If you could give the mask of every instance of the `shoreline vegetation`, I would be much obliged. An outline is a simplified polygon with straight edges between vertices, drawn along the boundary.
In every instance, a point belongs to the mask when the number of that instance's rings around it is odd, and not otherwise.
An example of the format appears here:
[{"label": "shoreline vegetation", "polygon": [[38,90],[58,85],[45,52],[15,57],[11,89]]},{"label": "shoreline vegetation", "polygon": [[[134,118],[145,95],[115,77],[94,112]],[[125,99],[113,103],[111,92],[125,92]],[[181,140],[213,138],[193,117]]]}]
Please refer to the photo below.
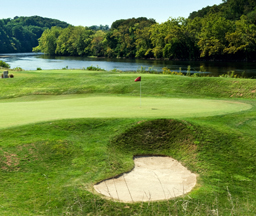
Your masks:
[{"label": "shoreline vegetation", "polygon": [[202,18],[189,19],[181,18],[171,18],[166,22],[159,24],[152,19],[148,19],[143,17],[124,20],[116,20],[108,31],[94,31],[86,27],[79,26],[77,27],[70,26],[64,29],[57,27],[45,30],[39,40],[39,45],[33,48],[33,52],[42,52],[54,56],[92,56],[114,58],[162,59],[175,60],[193,60],[216,61],[255,61],[256,47],[256,25],[244,15],[238,20],[229,20],[217,14],[211,14]]},{"label": "shoreline vegetation", "polygon": [[[90,65],[92,66],[84,67],[81,69],[71,69],[74,71],[82,71],[80,70],[89,71],[104,71],[110,73],[110,72],[125,73],[132,73],[153,74],[165,74],[181,76],[194,77],[216,77],[210,73],[205,70],[204,66],[200,66],[200,70],[191,72],[191,66],[189,65],[187,66],[187,70],[186,72],[182,72],[180,66],[179,71],[172,70],[174,71],[171,71],[168,67],[163,67],[161,71],[158,70],[153,67],[155,66],[149,67],[138,67],[136,71],[123,71],[115,68],[111,70],[108,71],[104,69],[99,67],[98,65],[96,66]],[[255,79],[255,76],[248,77],[245,71],[241,73],[237,74],[234,70],[218,75],[218,77],[229,78],[251,79]],[[3,61],[0,61],[0,70],[21,71],[25,71],[27,70],[23,70],[21,67],[11,68],[10,69],[10,65]],[[61,69],[63,70],[69,70],[68,66],[65,67]],[[42,69],[43,68],[37,67],[36,71],[41,71]],[[51,69],[47,71],[53,71]]]},{"label": "shoreline vegetation", "polygon": [[[172,61],[191,61],[191,59],[184,59],[160,58],[156,58],[153,57],[149,58],[139,58],[139,59],[146,60],[150,60],[154,61],[154,60],[158,61],[163,61],[163,60],[167,61],[171,60]],[[227,62],[227,60],[225,59],[215,59],[211,58],[207,59],[203,58],[199,58],[197,59],[192,59],[192,61],[199,62],[199,61],[206,62]],[[237,59],[229,59],[228,62],[256,62],[256,59],[247,60],[245,59],[241,60]],[[95,59],[111,59],[111,58],[104,56],[82,56],[80,57],[85,57]],[[14,53],[0,53],[0,58],[9,58],[10,56],[5,54],[16,54]],[[119,57],[118,57],[113,58],[116,59],[138,59],[138,58]],[[70,57],[70,55],[55,55],[55,57]],[[47,54],[43,54],[45,55],[52,56],[48,54]],[[23,52],[25,53],[31,53],[29,52]],[[37,53],[35,52],[30,52],[33,53]],[[23,53],[22,52],[18,52],[21,53]]]}]

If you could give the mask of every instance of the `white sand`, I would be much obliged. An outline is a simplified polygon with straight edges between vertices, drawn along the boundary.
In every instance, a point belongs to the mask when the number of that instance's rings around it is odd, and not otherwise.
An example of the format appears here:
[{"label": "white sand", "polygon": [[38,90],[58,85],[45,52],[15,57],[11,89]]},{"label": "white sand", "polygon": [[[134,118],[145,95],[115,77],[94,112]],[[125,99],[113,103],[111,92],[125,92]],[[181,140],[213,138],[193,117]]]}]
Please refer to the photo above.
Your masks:
[{"label": "white sand", "polygon": [[191,173],[188,169],[181,165],[182,164],[170,157],[150,156],[145,157],[135,157],[134,160],[135,164],[135,168],[130,172],[124,174],[117,178],[106,180],[94,186],[95,190],[100,193],[106,196],[123,202],[146,201],[150,201],[163,200],[172,198],[183,195],[191,191],[196,184],[196,174]]}]

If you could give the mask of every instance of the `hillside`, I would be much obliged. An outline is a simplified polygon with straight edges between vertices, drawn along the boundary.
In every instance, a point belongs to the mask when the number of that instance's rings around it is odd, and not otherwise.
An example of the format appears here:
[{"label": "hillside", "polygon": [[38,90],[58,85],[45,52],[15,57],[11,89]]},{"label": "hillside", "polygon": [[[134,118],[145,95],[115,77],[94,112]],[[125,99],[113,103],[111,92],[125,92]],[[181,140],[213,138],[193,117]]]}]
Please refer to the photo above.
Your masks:
[{"label": "hillside", "polygon": [[243,15],[247,16],[249,20],[255,24],[256,24],[256,2],[252,0],[223,0],[223,3],[219,5],[208,6],[197,11],[192,12],[189,17],[189,19],[193,19],[197,17],[199,17],[203,18],[204,16],[216,13],[225,18],[231,20],[239,20],[242,15]]},{"label": "hillside", "polygon": [[57,26],[63,28],[69,27],[69,24],[55,19],[45,18],[39,16],[23,17],[17,17],[17,16],[12,19],[11,18],[5,19],[0,19],[0,53],[4,53],[27,52],[31,52],[33,47],[38,46],[38,39],[46,29],[50,28],[53,26]]}]

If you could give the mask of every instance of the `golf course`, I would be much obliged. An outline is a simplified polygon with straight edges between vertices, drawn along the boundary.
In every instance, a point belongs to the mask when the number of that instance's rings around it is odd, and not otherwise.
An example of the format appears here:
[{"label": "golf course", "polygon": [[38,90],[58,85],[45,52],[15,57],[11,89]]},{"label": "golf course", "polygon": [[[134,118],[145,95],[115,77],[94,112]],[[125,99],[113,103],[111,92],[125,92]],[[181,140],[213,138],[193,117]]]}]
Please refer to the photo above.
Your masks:
[{"label": "golf course", "polygon": [[[182,76],[166,74],[156,74],[132,72],[96,71],[63,69],[59,70],[11,71],[15,78],[0,79],[0,215],[153,215],[256,215],[256,209],[256,159],[256,81],[252,79],[239,78]],[[174,186],[167,185],[173,175],[177,177],[173,181],[184,180],[179,185],[179,193],[171,191]],[[144,194],[141,200],[136,187],[136,172],[140,175],[143,182],[140,187]],[[117,188],[118,178],[123,178],[126,195]],[[172,172],[166,173],[168,160],[178,168]],[[147,179],[152,181],[150,192],[146,192]],[[141,82],[133,81],[141,75]],[[184,189],[185,180],[188,184],[188,190]],[[152,193],[160,193],[161,197]]]}]

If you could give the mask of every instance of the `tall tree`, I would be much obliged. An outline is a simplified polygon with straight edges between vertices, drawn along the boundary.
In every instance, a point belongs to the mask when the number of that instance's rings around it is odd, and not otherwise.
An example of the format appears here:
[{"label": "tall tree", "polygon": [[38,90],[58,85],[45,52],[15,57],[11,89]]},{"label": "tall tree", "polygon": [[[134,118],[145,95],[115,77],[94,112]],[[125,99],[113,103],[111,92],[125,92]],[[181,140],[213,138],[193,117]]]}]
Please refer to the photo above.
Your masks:
[{"label": "tall tree", "polygon": [[226,38],[229,43],[228,47],[224,48],[224,52],[230,54],[236,54],[240,55],[241,58],[253,58],[254,60],[256,53],[256,25],[252,24],[248,21],[246,16],[242,16],[241,19],[235,22],[236,28],[235,32],[229,32],[226,34]]},{"label": "tall tree", "polygon": [[139,23],[137,23],[134,27],[135,32],[135,36],[136,42],[135,40],[136,49],[136,53],[135,57],[140,58],[148,58],[153,57],[153,53],[151,51],[153,47],[150,37],[150,28],[153,22],[143,21]]},{"label": "tall tree", "polygon": [[220,17],[216,14],[211,14],[203,19],[201,32],[200,32],[199,36],[199,40],[198,44],[201,51],[201,57],[212,56],[219,56],[223,54],[223,50],[225,49],[228,44],[228,43],[225,37],[227,32],[232,32],[234,28],[234,24],[232,21],[228,20],[223,17]]},{"label": "tall tree", "polygon": [[53,27],[50,29],[48,29],[44,31],[42,35],[39,39],[39,44],[37,47],[33,48],[33,51],[40,51],[51,55],[55,55],[56,53],[55,51],[57,47],[57,41],[60,34],[62,30],[62,28],[58,27]]},{"label": "tall tree", "polygon": [[105,37],[106,33],[101,30],[98,31],[94,34],[92,38],[93,38],[91,42],[91,50],[93,55],[96,56],[104,56],[105,42],[104,44],[105,40]]}]

